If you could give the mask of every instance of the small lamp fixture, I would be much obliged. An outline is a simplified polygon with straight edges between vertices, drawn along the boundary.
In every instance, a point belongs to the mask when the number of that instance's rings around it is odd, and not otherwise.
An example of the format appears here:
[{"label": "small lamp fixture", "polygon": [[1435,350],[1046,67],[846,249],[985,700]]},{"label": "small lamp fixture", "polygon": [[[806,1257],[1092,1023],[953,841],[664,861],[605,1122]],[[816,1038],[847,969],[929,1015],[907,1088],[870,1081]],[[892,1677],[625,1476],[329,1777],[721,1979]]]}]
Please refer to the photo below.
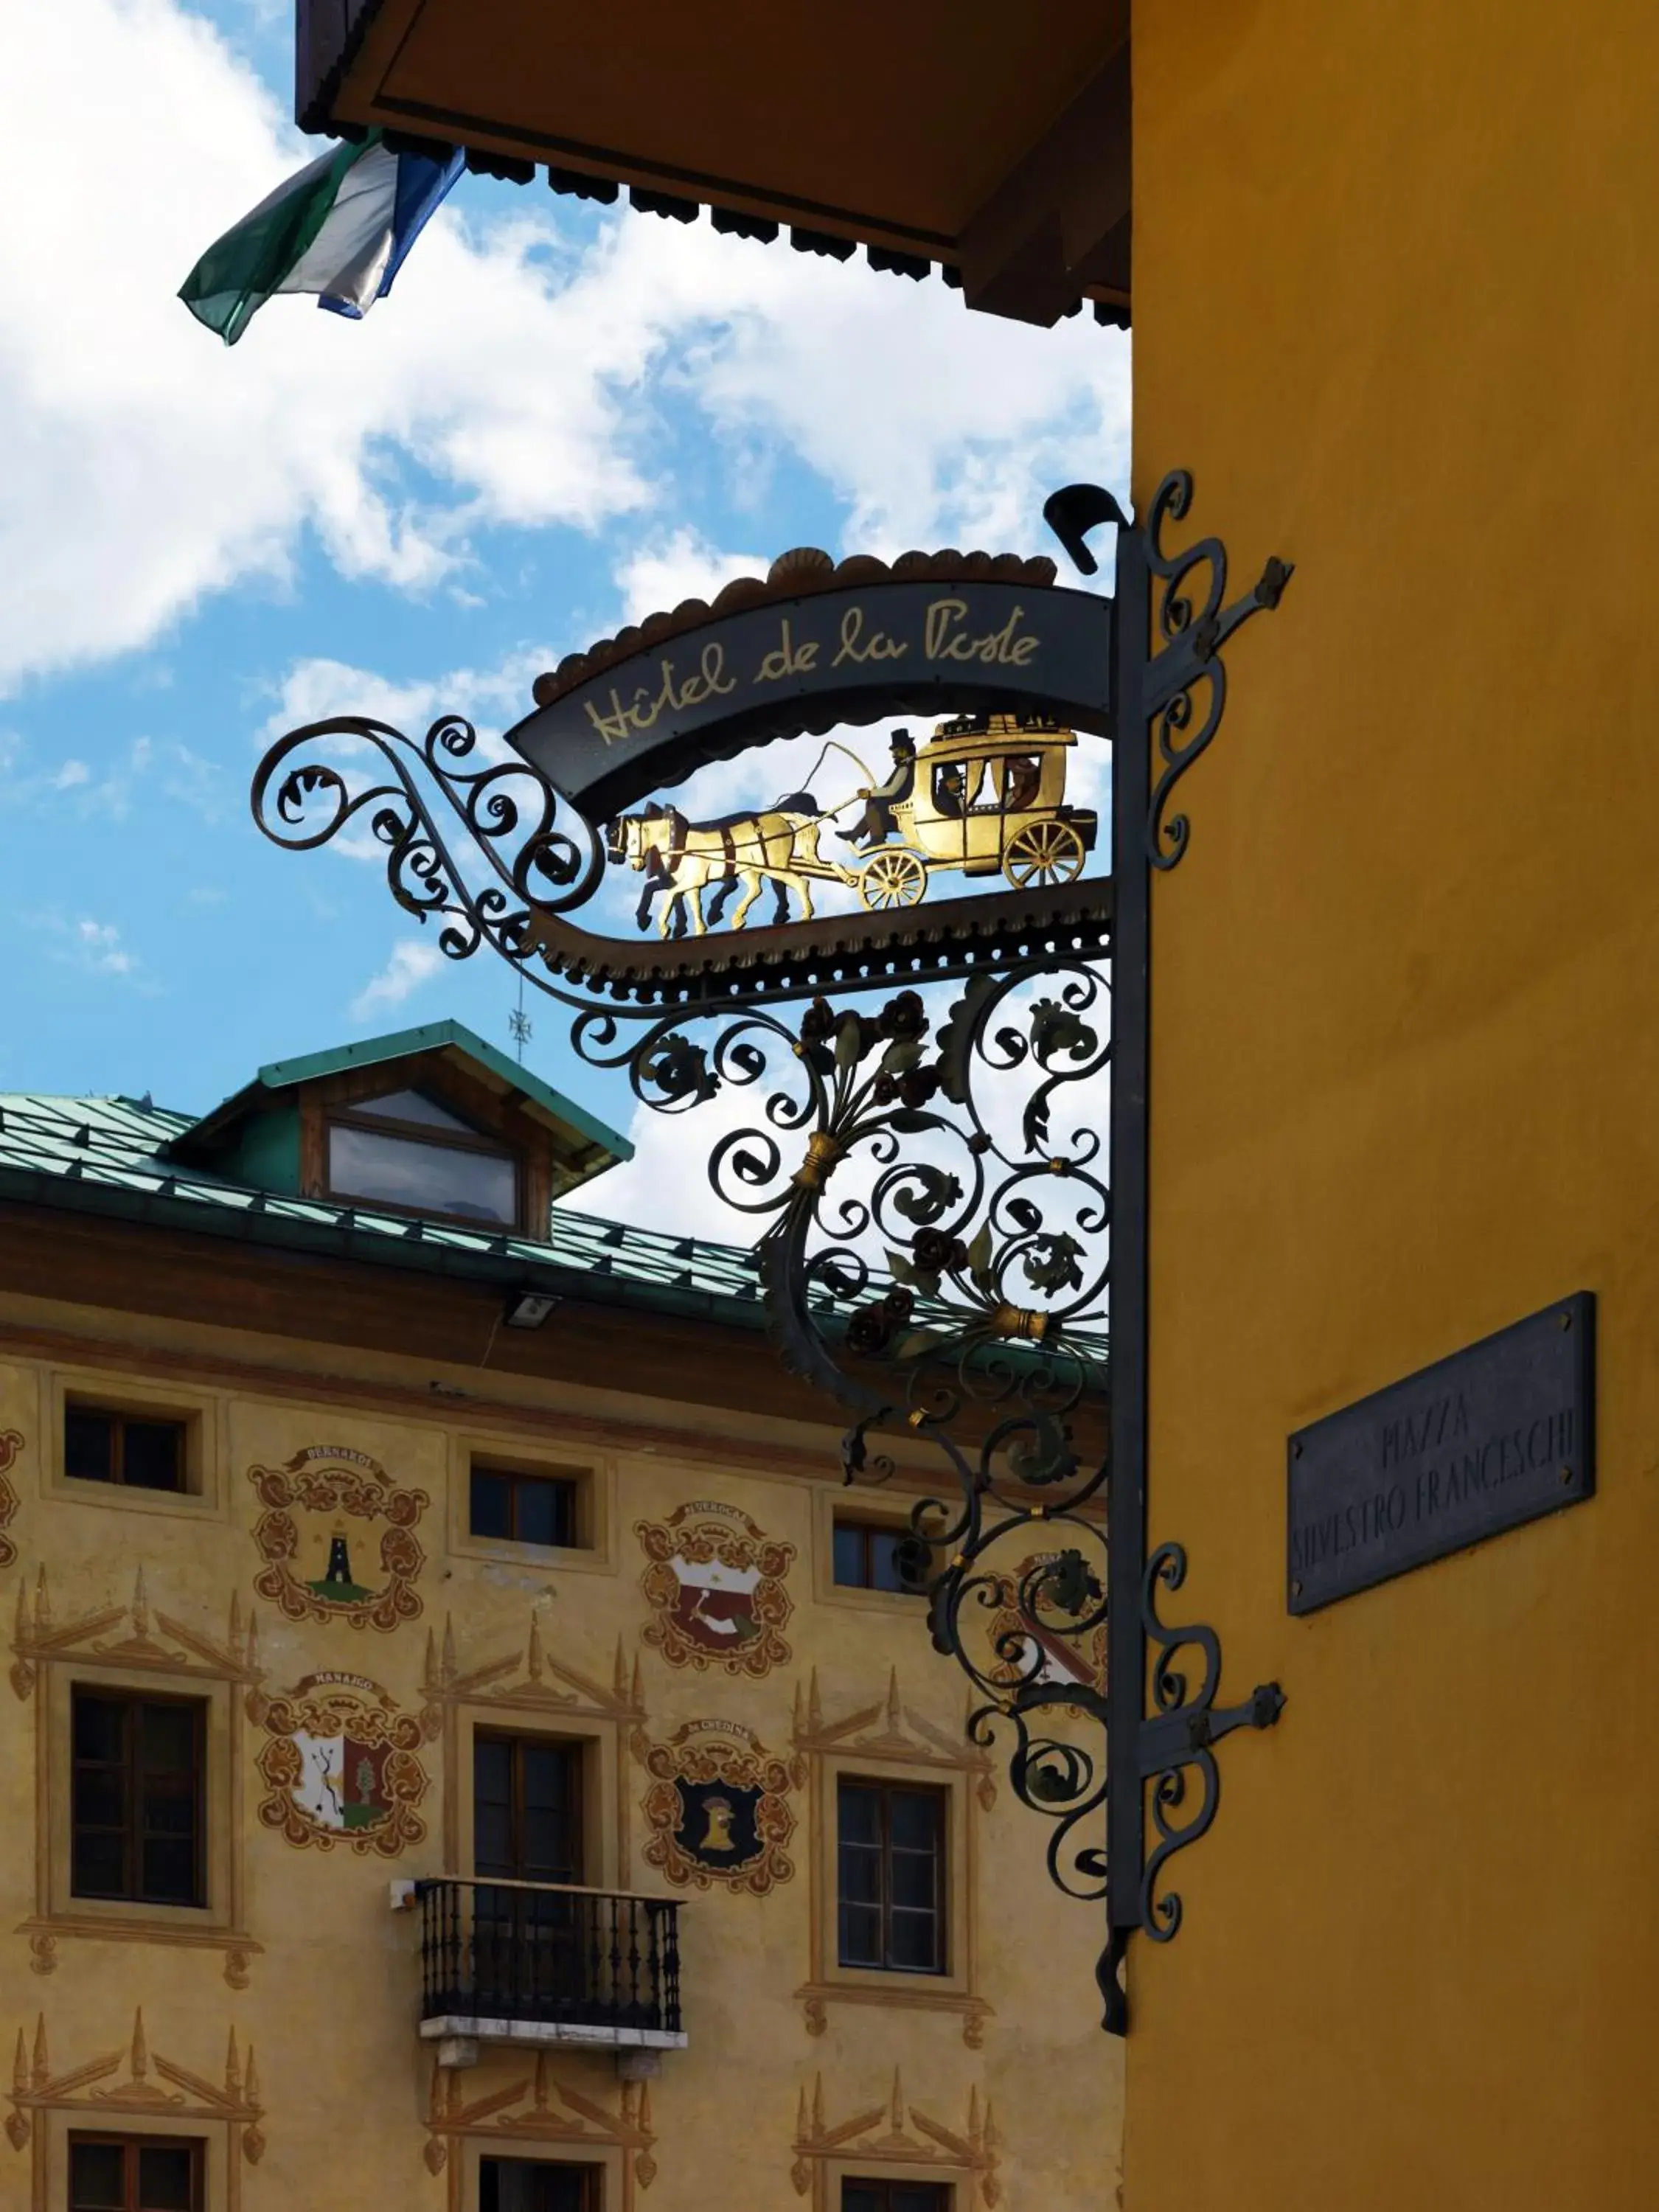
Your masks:
[{"label": "small lamp fixture", "polygon": [[504,1316],[507,1325],[518,1328],[532,1329],[540,1328],[561,1301],[553,1294],[532,1289],[521,1289],[509,1294]]}]

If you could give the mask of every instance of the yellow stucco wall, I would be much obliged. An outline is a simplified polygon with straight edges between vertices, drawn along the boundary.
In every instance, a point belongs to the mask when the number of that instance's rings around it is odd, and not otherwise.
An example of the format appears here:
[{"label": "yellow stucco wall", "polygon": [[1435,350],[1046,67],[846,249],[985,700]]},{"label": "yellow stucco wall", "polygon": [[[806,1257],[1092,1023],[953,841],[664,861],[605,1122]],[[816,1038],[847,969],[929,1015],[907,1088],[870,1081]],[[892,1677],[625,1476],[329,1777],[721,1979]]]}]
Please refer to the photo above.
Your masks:
[{"label": "yellow stucco wall", "polygon": [[[1646,1627],[1659,1538],[1659,1243],[1654,1234],[1659,1084],[1659,797],[1650,627],[1659,539],[1659,449],[1650,434],[1659,329],[1657,18],[1651,10],[1373,0],[1196,0],[1135,10],[1136,497],[1174,463],[1196,472],[1195,525],[1228,539],[1242,586],[1273,550],[1298,564],[1284,605],[1234,641],[1223,732],[1182,787],[1191,850],[1155,888],[1150,1532],[1191,1547],[1183,1609],[1223,1632],[1231,1695],[1276,1674],[1291,1700],[1276,1734],[1226,1744],[1218,1825],[1178,1866],[1187,1923],[1174,1944],[1134,1952],[1126,2165],[1129,2212],[1445,2212],[1649,2207],[1659,2199],[1659,2102],[1653,2094],[1659,1776],[1644,1753],[1651,1695]],[[1591,1503],[1296,1622],[1284,1610],[1286,1433],[1579,1287],[1600,1297],[1599,1496]]]},{"label": "yellow stucco wall", "polygon": [[[0,1437],[13,1431],[0,1579],[11,1685],[0,1679],[0,2030],[13,2094],[0,2150],[0,2206],[60,2212],[68,2130],[126,2126],[204,2136],[210,2161],[207,2212],[381,2205],[471,2212],[478,2149],[587,2159],[606,2167],[603,2212],[835,2206],[840,2172],[933,2175],[954,2184],[956,2212],[1019,2203],[1039,2182],[1046,2205],[1091,2207],[1116,2186],[1121,2050],[1099,2033],[1087,1964],[1098,1938],[1097,1914],[1054,1894],[1042,1864],[1045,1826],[963,1747],[963,1683],[930,1649],[914,1601],[832,1592],[825,1551],[837,1486],[832,1432],[601,1393],[368,1359],[377,1389],[408,1388],[409,1417],[349,1403],[349,1353],[15,1299],[0,1302]],[[607,2056],[549,2054],[545,2112],[587,2138],[560,2144],[536,2114],[533,2062],[497,2049],[454,2076],[453,2131],[432,2130],[432,2048],[416,2041],[418,1917],[389,1909],[388,1881],[446,1871],[446,1783],[453,1784],[457,1871],[466,1872],[467,1716],[509,1728],[592,1735],[603,1778],[590,1880],[681,1899],[687,2051],[666,2052],[644,2109]],[[198,1943],[87,1933],[74,1900],[40,1893],[66,1807],[60,1706],[71,1680],[167,1686],[213,1697],[216,1732],[240,1703],[240,1789],[210,1790],[214,1852],[240,1851],[242,1911]],[[833,1832],[817,1811],[835,1758],[855,1772],[945,1782],[976,1861],[953,1957],[955,2008],[828,2001],[812,2017],[811,1856]],[[364,1455],[430,1500],[413,1528],[426,1559],[409,1583],[416,1610],[392,1629],[292,1619],[256,1589],[258,1503],[246,1472],[319,1444]],[[320,1669],[376,1681],[404,1715],[428,1715],[422,1837],[393,1857],[297,1844],[261,1820],[266,1704]],[[802,1756],[787,1874],[765,1896],[677,1888],[645,1859],[645,1748],[702,1718],[739,1723],[784,1759],[842,1729],[847,1741]],[[671,1664],[651,1643],[636,1523],[707,1500],[733,1509],[795,1551],[787,1574],[788,1656],[757,1680]],[[131,1404],[150,1395],[199,1418],[204,1498],[151,1509],[60,1485],[53,1438],[64,1389]],[[468,1549],[459,1499],[470,1446],[589,1467],[610,1507],[608,1547],[586,1567]],[[615,1448],[561,1444],[561,1416],[617,1420]],[[623,1423],[681,1429],[684,1451],[642,1449]],[[298,1516],[313,1559],[335,1516]],[[910,2160],[893,2159],[895,2069]],[[257,2117],[242,2073],[250,2045],[257,2052]],[[76,1356],[76,1334],[131,1349]],[[228,2091],[225,2054],[234,2029],[239,2071]],[[309,1401],[304,1367],[332,1378]],[[757,1442],[790,1462],[769,1472]],[[750,1447],[728,1459],[721,1430]],[[42,1730],[53,1767],[42,1792]]]}]

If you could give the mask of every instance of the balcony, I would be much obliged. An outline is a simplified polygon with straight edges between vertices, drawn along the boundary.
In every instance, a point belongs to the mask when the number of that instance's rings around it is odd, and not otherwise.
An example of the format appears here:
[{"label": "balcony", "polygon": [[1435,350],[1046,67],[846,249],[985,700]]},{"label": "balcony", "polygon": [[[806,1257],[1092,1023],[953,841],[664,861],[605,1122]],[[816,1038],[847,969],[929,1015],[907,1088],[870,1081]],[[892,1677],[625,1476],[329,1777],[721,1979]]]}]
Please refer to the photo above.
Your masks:
[{"label": "balcony", "polygon": [[680,2021],[678,1902],[576,1887],[489,1881],[442,1879],[418,1882],[414,1893],[422,1917],[422,2038],[437,2042],[441,2065],[473,2064],[482,2043],[568,2046],[626,2054],[684,2047],[688,2041]]}]

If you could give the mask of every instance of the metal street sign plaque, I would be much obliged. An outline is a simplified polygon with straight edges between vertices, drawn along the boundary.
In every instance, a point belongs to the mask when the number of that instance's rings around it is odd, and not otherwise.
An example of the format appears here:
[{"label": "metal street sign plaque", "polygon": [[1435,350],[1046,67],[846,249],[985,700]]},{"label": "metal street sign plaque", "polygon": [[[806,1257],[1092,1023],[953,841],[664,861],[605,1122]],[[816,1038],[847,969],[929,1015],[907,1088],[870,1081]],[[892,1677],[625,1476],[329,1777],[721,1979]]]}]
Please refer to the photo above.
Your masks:
[{"label": "metal street sign plaque", "polygon": [[1594,1297],[1582,1291],[1291,1435],[1288,1447],[1287,1609],[1304,1614],[1591,1495],[1594,1488]]}]

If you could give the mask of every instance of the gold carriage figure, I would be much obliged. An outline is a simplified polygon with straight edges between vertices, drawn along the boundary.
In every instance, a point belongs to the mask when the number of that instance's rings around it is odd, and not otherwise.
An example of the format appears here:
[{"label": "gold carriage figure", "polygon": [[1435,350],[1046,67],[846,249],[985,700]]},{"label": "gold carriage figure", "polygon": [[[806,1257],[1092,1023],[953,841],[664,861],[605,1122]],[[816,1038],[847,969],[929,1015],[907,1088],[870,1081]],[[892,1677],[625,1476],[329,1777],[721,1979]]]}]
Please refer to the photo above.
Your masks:
[{"label": "gold carriage figure", "polygon": [[862,825],[842,835],[846,842],[866,839],[862,853],[842,861],[822,849],[829,823],[853,801],[823,810],[806,791],[790,794],[767,807],[694,823],[671,805],[617,817],[605,830],[610,860],[645,875],[635,921],[646,928],[653,901],[661,896],[659,934],[701,933],[720,920],[727,895],[739,894],[730,927],[742,929],[769,881],[775,889],[781,923],[790,891],[811,920],[814,882],[834,882],[854,890],[866,910],[880,911],[919,903],[935,873],[951,870],[973,878],[1000,874],[1016,889],[1064,884],[1078,876],[1097,839],[1097,815],[1065,804],[1066,752],[1078,740],[1063,725],[1036,718],[1000,714],[945,720],[918,750],[902,735],[895,740],[896,771],[884,785],[857,794],[866,803]]},{"label": "gold carriage figure", "polygon": [[931,740],[916,751],[908,788],[880,809],[892,824],[891,832],[842,873],[869,911],[915,904],[923,898],[933,873],[949,869],[973,878],[1001,873],[1014,889],[1066,883],[1079,875],[1097,840],[1097,815],[1064,803],[1067,750],[1078,743],[1075,734],[1055,722],[1011,714],[959,717],[937,725]]}]

